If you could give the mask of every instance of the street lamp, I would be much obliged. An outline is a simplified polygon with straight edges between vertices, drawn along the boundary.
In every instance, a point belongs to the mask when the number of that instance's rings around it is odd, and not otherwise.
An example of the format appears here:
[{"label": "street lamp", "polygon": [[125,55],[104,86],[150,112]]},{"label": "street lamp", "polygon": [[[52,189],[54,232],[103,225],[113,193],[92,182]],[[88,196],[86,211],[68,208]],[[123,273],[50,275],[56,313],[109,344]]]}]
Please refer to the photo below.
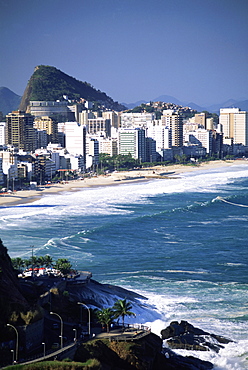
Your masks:
[{"label": "street lamp", "polygon": [[43,345],[43,357],[45,357],[46,350],[45,349],[45,342],[40,343]]},{"label": "street lamp", "polygon": [[60,336],[61,348],[63,348],[63,322],[61,316],[59,314],[52,312],[49,313],[52,315],[57,315],[59,318],[61,322],[61,327]]},{"label": "street lamp", "polygon": [[12,348],[11,352],[12,354],[12,362],[14,365],[15,361],[15,352]]},{"label": "street lamp", "polygon": [[73,330],[75,334],[74,338],[74,342],[78,341],[77,340],[77,329],[73,328]]},{"label": "street lamp", "polygon": [[17,363],[18,359],[18,332],[16,328],[12,325],[11,324],[7,324],[7,326],[11,327],[15,330],[16,334],[16,347],[15,360]]},{"label": "street lamp", "polygon": [[80,305],[82,305],[86,307],[88,311],[88,317],[89,315],[88,324],[88,332],[90,338],[91,327],[90,329],[90,311],[89,307],[85,304],[81,302],[76,302]]}]

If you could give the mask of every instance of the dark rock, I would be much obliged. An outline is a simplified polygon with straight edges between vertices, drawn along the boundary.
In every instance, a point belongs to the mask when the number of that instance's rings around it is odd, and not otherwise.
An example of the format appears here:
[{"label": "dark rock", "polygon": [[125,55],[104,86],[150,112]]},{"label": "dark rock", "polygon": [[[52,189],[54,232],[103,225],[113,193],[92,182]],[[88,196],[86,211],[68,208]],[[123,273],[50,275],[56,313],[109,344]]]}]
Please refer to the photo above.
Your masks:
[{"label": "dark rock", "polygon": [[208,370],[213,369],[213,364],[207,361],[203,361],[191,356],[185,357],[175,354],[171,349],[162,350],[162,339],[151,332],[150,334],[138,340],[128,343],[124,341],[112,341],[96,339],[83,344],[77,349],[74,360],[82,362],[95,358],[100,362],[102,370],[168,370]]},{"label": "dark rock", "polygon": [[11,260],[7,252],[6,246],[5,248],[0,238],[0,301],[1,315],[1,319],[6,319],[11,312],[13,310],[18,308],[24,310],[29,309],[29,305],[27,301],[21,292],[18,279],[12,265]]},{"label": "dark rock", "polygon": [[162,339],[168,339],[167,342],[170,348],[179,349],[198,350],[205,351],[212,350],[218,353],[220,349],[225,347],[220,344],[226,344],[232,341],[221,336],[209,333],[201,329],[195,327],[191,324],[186,321],[177,322],[173,320],[167,328],[161,331]]}]

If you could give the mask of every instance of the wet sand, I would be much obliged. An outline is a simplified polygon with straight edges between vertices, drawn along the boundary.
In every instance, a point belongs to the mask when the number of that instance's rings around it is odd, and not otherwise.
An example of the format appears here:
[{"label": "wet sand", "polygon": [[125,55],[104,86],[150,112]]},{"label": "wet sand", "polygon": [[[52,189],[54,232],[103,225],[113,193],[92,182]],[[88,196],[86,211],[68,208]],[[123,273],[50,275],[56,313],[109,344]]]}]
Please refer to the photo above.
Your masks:
[{"label": "wet sand", "polygon": [[65,183],[53,184],[46,186],[40,186],[33,190],[14,191],[14,193],[0,194],[0,208],[5,207],[14,206],[20,204],[32,202],[40,198],[44,195],[60,193],[66,191],[74,191],[89,187],[116,185],[129,182],[146,181],[153,178],[167,178],[168,180],[177,176],[184,172],[190,172],[198,170],[206,170],[220,167],[244,164],[248,166],[248,160],[230,160],[226,161],[218,160],[217,161],[205,162],[198,165],[181,165],[179,164],[163,166],[158,166],[151,168],[120,172],[116,172],[106,175],[100,175],[96,177],[86,178],[79,180],[73,180]]}]

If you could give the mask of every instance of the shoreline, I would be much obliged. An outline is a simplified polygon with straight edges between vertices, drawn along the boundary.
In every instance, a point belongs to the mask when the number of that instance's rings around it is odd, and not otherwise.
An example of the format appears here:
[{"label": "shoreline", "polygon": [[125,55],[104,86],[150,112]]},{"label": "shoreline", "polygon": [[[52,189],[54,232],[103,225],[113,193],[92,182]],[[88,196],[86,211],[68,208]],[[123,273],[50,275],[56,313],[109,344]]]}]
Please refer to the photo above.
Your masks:
[{"label": "shoreline", "polygon": [[217,161],[204,162],[200,164],[193,166],[178,164],[173,164],[165,166],[158,166],[150,168],[126,171],[116,172],[106,175],[100,175],[95,177],[87,178],[80,180],[72,180],[66,183],[53,184],[46,186],[37,187],[37,189],[31,190],[23,190],[12,193],[0,194],[0,208],[4,208],[10,206],[16,206],[21,204],[30,203],[40,199],[43,195],[49,195],[64,192],[77,191],[84,188],[104,186],[110,186],[134,182],[148,181],[152,179],[169,179],[177,177],[182,173],[202,170],[206,170],[236,165],[248,165],[248,160],[230,160],[226,161],[222,160],[215,160]]}]

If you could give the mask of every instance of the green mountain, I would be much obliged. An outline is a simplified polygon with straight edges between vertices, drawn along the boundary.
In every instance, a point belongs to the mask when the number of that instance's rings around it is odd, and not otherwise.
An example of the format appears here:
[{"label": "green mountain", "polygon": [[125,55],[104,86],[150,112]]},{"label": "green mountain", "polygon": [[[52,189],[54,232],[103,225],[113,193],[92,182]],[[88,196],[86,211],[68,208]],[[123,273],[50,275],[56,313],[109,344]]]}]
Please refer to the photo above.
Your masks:
[{"label": "green mountain", "polygon": [[5,87],[0,87],[0,111],[5,115],[13,111],[13,110],[17,110],[21,100],[21,97],[13,92],[9,89]]},{"label": "green mountain", "polygon": [[29,101],[50,101],[63,100],[63,95],[67,95],[70,100],[78,100],[81,98],[88,100],[88,101],[99,102],[107,108],[119,111],[126,109],[126,107],[118,103],[113,101],[113,99],[106,95],[106,93],[97,90],[87,82],[82,82],[66,74],[54,67],[41,65],[36,67],[34,72],[29,80],[20,104],[19,110],[25,110],[29,104]]}]

